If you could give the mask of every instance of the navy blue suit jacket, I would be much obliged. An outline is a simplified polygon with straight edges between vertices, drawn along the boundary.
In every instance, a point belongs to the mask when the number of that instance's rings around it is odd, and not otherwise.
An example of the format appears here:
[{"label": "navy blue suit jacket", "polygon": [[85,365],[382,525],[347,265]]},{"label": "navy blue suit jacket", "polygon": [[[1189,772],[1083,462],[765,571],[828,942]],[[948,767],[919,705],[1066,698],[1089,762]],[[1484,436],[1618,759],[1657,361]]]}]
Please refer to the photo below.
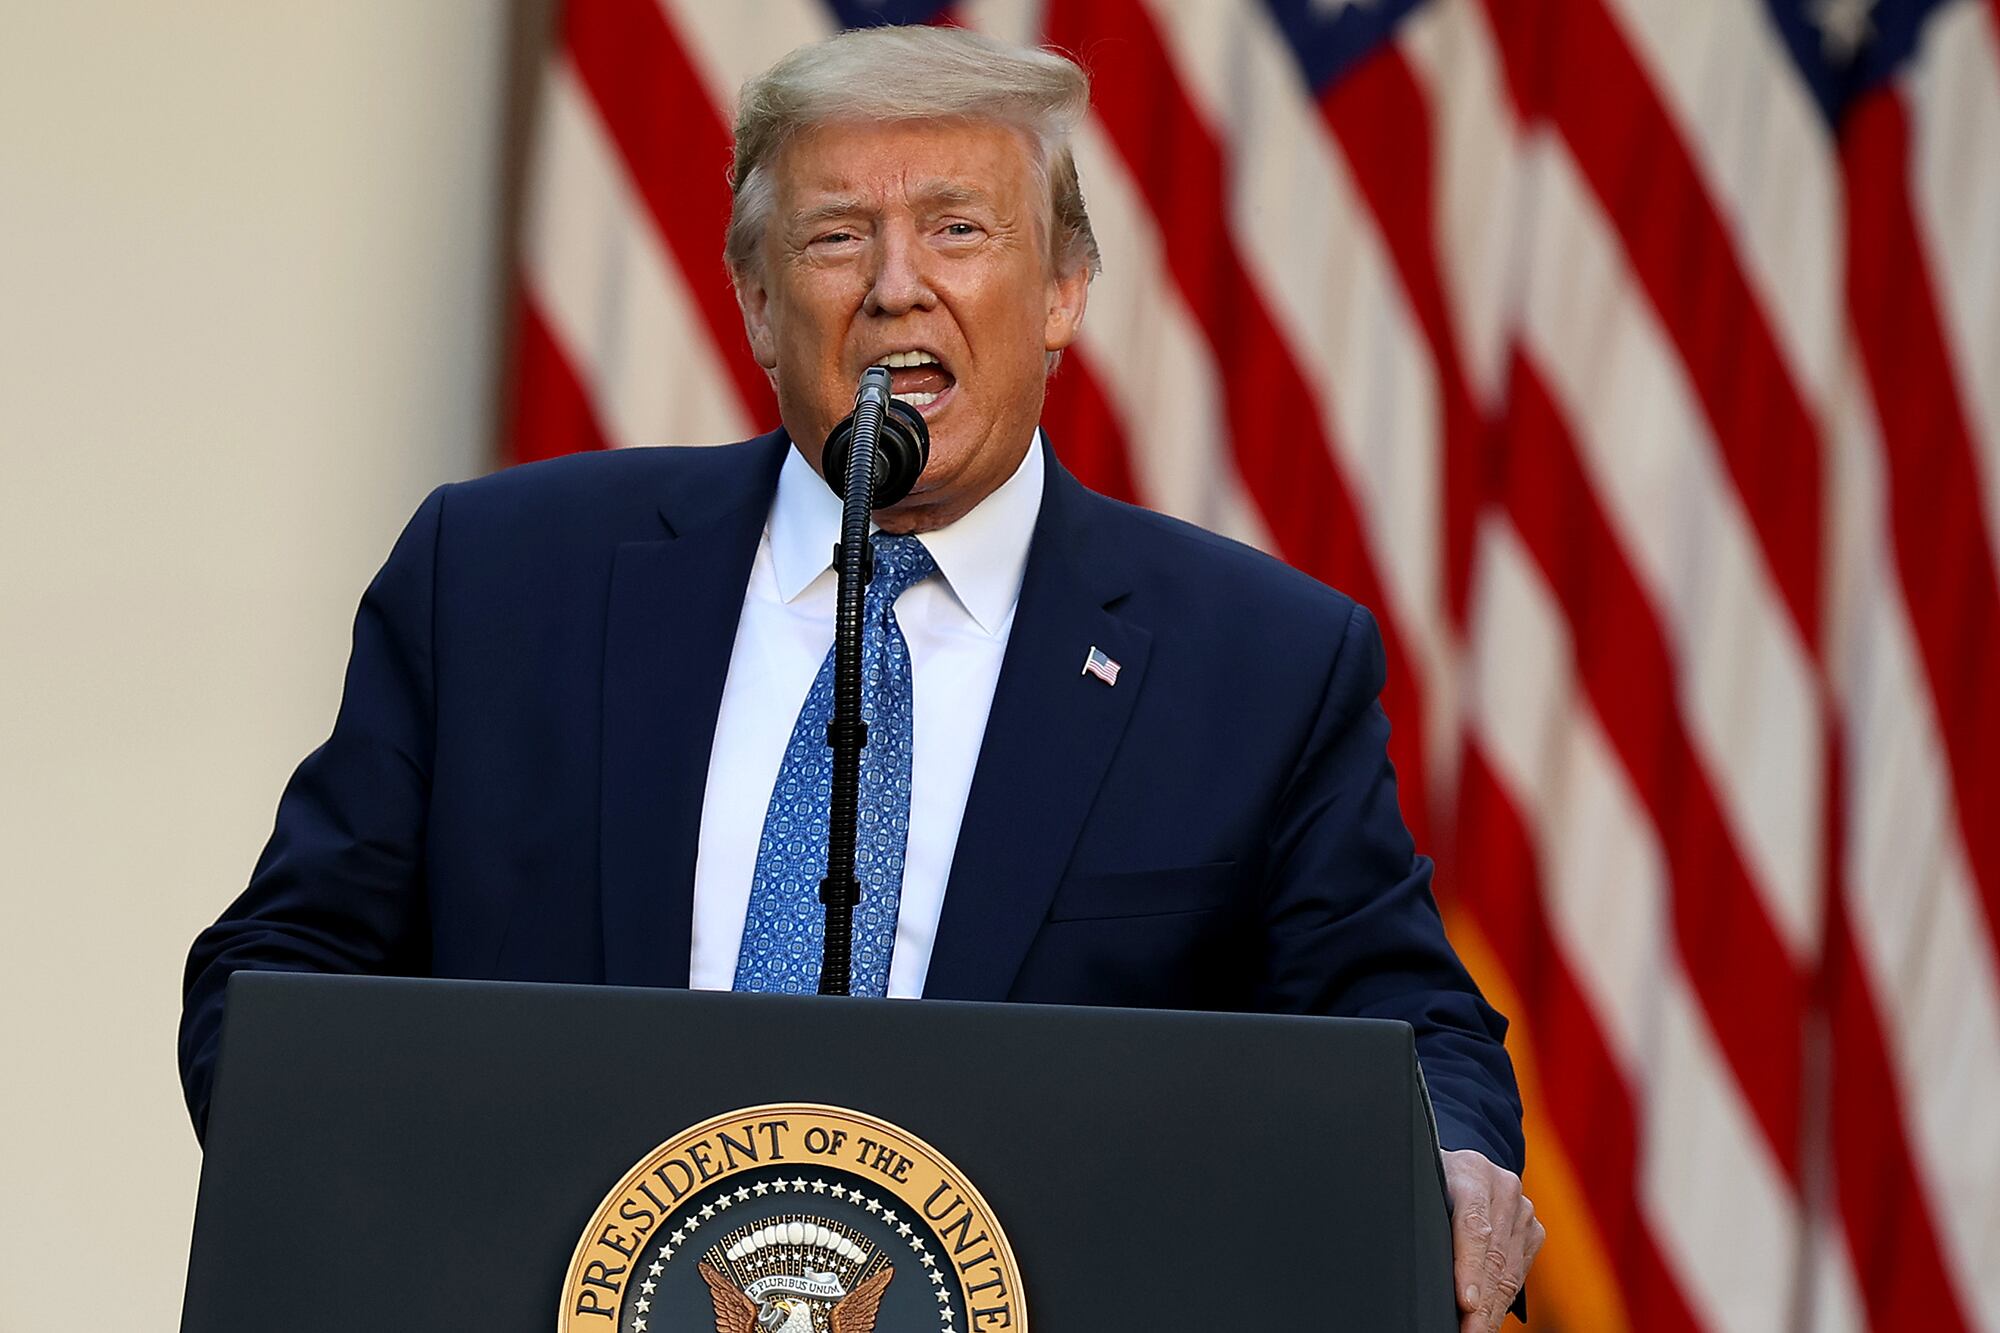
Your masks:
[{"label": "navy blue suit jacket", "polygon": [[[1444,1143],[1521,1167],[1520,1110],[1499,1016],[1483,1001],[1445,939],[1428,881],[1399,813],[1380,706],[1384,649],[1366,609],[1252,549],[1089,492],[1050,457],[1041,510],[944,901],[925,993],[933,997],[1391,1017],[1413,1024]],[[241,967],[667,986],[687,984],[696,846],[711,743],[744,589],[788,442],[781,433],[727,447],[635,450],[559,459],[440,489],[424,502],[360,604],[341,709],[330,738],[296,770],[247,891],[194,945],[187,969],[180,1057],[191,1113],[203,1125],[227,975]],[[1093,644],[1123,666],[1115,687],[1080,672]]]}]

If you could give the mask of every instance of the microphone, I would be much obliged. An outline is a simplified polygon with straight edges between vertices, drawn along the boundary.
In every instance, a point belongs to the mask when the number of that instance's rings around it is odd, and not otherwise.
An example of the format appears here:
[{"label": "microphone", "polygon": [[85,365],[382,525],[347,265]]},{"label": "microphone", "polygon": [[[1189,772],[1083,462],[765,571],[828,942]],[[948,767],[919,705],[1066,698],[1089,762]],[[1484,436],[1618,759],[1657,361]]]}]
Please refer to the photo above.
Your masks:
[{"label": "microphone", "polygon": [[854,411],[835,427],[825,443],[821,467],[827,484],[845,500],[850,469],[850,453],[857,434],[867,438],[872,421],[874,444],[873,490],[867,506],[871,511],[892,506],[910,493],[927,463],[929,446],[927,427],[919,410],[891,396],[889,369],[876,366],[865,371],[857,391]]},{"label": "microphone", "polygon": [[855,870],[861,752],[868,740],[861,707],[862,677],[861,652],[865,590],[874,568],[867,528],[871,511],[895,504],[911,492],[928,459],[928,430],[918,410],[892,398],[890,370],[877,366],[865,371],[857,391],[855,409],[830,435],[823,450],[822,473],[843,503],[840,540],[833,551],[837,577],[834,647],[833,714],[826,731],[833,760],[829,806],[827,871],[818,891],[825,917],[819,994],[850,994],[853,915],[861,890]]}]

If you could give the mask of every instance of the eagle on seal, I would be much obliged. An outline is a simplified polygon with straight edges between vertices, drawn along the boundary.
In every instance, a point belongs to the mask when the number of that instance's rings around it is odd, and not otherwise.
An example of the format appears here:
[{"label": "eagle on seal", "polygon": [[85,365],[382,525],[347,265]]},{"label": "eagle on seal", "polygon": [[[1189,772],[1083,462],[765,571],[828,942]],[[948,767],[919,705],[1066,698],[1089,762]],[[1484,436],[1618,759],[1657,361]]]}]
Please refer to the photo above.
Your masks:
[{"label": "eagle on seal", "polygon": [[[774,1297],[755,1303],[711,1265],[701,1261],[696,1269],[710,1290],[718,1333],[814,1333],[811,1308],[806,1301]],[[830,1333],[873,1333],[881,1298],[893,1276],[893,1268],[885,1266],[839,1301],[830,1312]]]}]

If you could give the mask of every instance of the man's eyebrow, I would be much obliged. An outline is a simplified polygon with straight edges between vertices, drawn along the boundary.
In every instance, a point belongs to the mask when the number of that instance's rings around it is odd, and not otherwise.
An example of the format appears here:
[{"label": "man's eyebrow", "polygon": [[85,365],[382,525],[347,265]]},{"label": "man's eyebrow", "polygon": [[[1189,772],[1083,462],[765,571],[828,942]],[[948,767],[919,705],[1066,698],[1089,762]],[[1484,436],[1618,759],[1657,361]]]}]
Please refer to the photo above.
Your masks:
[{"label": "man's eyebrow", "polygon": [[938,179],[918,183],[910,192],[914,201],[931,207],[946,206],[961,206],[986,202],[988,197],[987,192],[971,185],[956,181]]},{"label": "man's eyebrow", "polygon": [[[963,182],[945,179],[933,179],[916,183],[909,196],[920,208],[933,209],[968,206],[986,202],[989,196],[986,191]],[[792,228],[807,229],[827,222],[866,214],[870,208],[857,196],[844,195],[831,197],[809,207],[799,209],[788,215],[788,223]]]},{"label": "man's eyebrow", "polygon": [[854,216],[865,211],[862,202],[856,197],[844,196],[829,199],[813,206],[795,211],[788,218],[792,226],[802,228],[841,218]]}]

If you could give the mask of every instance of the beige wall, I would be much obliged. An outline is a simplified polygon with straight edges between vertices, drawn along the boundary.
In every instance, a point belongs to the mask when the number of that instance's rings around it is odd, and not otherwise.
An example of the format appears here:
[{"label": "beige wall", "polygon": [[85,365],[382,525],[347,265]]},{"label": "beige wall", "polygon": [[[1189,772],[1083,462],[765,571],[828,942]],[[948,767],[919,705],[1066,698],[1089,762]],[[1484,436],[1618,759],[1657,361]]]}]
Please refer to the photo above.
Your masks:
[{"label": "beige wall", "polygon": [[175,1327],[199,1158],[180,1103],[173,1053],[181,960],[190,937],[237,891],[266,833],[283,777],[330,724],[354,601],[406,515],[433,483],[483,469],[491,436],[499,150],[510,10],[498,0],[102,1],[0,5],[0,1331],[69,1328],[82,1308],[123,1329]]}]

